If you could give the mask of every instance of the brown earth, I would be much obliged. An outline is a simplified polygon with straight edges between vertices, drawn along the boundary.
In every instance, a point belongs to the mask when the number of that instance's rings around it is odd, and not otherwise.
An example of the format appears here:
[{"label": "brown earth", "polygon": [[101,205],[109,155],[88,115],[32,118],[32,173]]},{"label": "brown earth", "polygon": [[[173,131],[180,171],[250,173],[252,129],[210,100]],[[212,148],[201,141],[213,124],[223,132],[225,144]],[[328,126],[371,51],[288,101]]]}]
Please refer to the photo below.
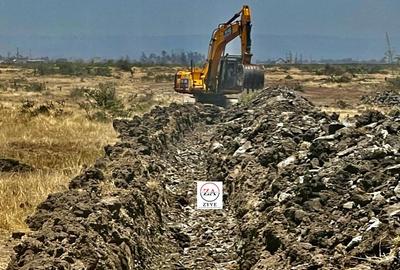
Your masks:
[{"label": "brown earth", "polygon": [[[120,133],[120,141],[114,145],[105,147],[106,155],[83,173],[71,181],[68,191],[51,195],[27,221],[33,232],[22,236],[19,244],[15,246],[16,255],[8,269],[398,269],[400,261],[399,253],[400,211],[399,146],[400,120],[398,115],[389,117],[377,112],[367,112],[346,125],[338,122],[338,115],[327,115],[290,89],[279,88],[265,90],[245,104],[236,105],[226,110],[200,105],[172,105],[166,108],[158,107],[142,117],[114,121],[114,128]],[[224,211],[199,211],[195,209],[195,181],[203,180],[224,181]]]},{"label": "brown earth", "polygon": [[[159,269],[163,263],[165,269],[172,269],[171,262],[175,263],[174,267],[178,268],[185,264],[189,269],[204,268],[208,264],[225,269],[236,269],[243,258],[236,252],[244,242],[238,238],[239,227],[233,210],[226,214],[222,214],[216,219],[209,219],[207,213],[193,211],[194,198],[188,189],[193,189],[193,178],[205,180],[206,175],[210,175],[210,169],[192,164],[209,164],[209,159],[205,155],[197,153],[209,153],[210,138],[215,136],[216,124],[196,124],[196,130],[192,132],[175,143],[170,144],[166,155],[156,154],[152,155],[151,160],[159,160],[174,169],[172,173],[164,175],[159,173],[146,176],[146,183],[152,189],[160,189],[159,179],[171,177],[175,179],[190,178],[184,182],[175,180],[174,190],[181,195],[186,193],[189,198],[180,199],[179,207],[166,207],[171,214],[171,222],[167,226],[180,241],[172,237],[170,243],[167,247],[161,247],[158,255],[154,255],[154,262],[148,266],[154,269]],[[152,104],[167,104],[172,101],[193,103],[193,99],[174,93],[170,82],[156,83],[151,81],[143,81],[142,78],[151,72],[156,74],[160,72],[167,74],[174,74],[175,68],[149,68],[139,69],[132,78],[127,72],[113,71],[113,77],[93,77],[79,78],[71,76],[35,76],[31,70],[15,68],[1,68],[0,84],[3,88],[0,92],[0,99],[3,106],[13,108],[19,107],[22,101],[29,99],[40,102],[66,100],[66,110],[77,110],[77,100],[70,96],[71,91],[78,87],[95,87],[99,82],[114,81],[117,85],[120,97],[127,103],[141,102],[146,93],[151,93]],[[375,103],[366,105],[360,104],[360,99],[364,96],[375,97],[375,92],[380,91],[379,85],[383,84],[386,78],[396,76],[392,74],[387,75],[379,74],[357,75],[351,82],[339,84],[326,82],[327,76],[317,76],[313,73],[294,68],[288,70],[274,67],[266,71],[268,85],[302,85],[295,91],[326,112],[341,112],[340,119],[352,116],[372,107],[386,112],[388,108],[375,107]],[[11,82],[22,77],[28,83],[45,83],[47,91],[40,93],[12,89]],[[0,269],[4,269],[9,259],[9,249],[6,245],[10,230],[0,234]],[[33,153],[37,153],[40,144],[21,143],[9,146],[9,152],[16,152],[15,160],[27,154],[26,149],[32,149]],[[114,180],[110,181],[103,181],[102,190],[109,192],[115,189]],[[53,148],[39,149],[47,153],[60,155],[60,161],[64,152],[61,146],[55,153]],[[188,234],[194,245],[185,247]],[[210,249],[210,242],[215,243],[215,250]],[[177,250],[175,241],[182,242]],[[292,80],[284,79],[288,74],[292,76]],[[201,220],[205,225],[199,225],[195,220]],[[194,263],[193,257],[199,258],[199,262]],[[249,204],[254,203],[258,199],[254,197]],[[202,258],[210,257],[213,252],[212,260]],[[185,159],[178,158],[183,153]],[[171,188],[162,186],[162,190]],[[168,192],[165,196],[169,198],[171,196]],[[189,178],[187,171],[192,172]],[[30,160],[26,161],[21,161],[31,164]],[[192,231],[191,226],[197,227]],[[223,224],[228,219],[227,225]],[[47,166],[53,166],[50,162]],[[367,256],[368,261],[372,259]],[[112,175],[108,180],[113,179]],[[184,206],[180,206],[183,201]]]},{"label": "brown earth", "polygon": [[34,170],[32,169],[34,168],[17,160],[13,159],[4,158],[0,158],[0,172],[26,172]]}]

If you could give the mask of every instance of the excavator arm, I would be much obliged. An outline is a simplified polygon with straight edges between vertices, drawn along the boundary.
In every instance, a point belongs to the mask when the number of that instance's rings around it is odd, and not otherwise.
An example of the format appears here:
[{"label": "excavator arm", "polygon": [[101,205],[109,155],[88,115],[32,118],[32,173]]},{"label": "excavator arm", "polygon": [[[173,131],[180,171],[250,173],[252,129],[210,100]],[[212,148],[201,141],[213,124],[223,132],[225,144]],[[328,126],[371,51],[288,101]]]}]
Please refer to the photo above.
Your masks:
[{"label": "excavator arm", "polygon": [[[234,15],[232,18],[225,23],[219,25],[217,29],[214,30],[210,41],[207,60],[202,72],[208,90],[215,90],[217,86],[218,69],[222,54],[224,51],[227,44],[238,36],[241,38],[241,50],[242,64],[250,64],[251,60],[251,17],[250,8],[247,6],[243,6],[242,10]],[[240,17],[240,20],[235,20]]]}]

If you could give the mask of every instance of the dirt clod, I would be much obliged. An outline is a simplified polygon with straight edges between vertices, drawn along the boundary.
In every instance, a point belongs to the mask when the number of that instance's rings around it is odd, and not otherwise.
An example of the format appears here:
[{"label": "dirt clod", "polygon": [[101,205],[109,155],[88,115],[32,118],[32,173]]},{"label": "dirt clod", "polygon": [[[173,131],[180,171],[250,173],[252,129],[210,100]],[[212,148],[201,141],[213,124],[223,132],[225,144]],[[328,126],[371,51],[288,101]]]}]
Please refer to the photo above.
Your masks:
[{"label": "dirt clod", "polygon": [[0,161],[0,172],[26,172],[34,170],[35,169],[31,166],[23,163],[17,160],[13,159],[5,158],[1,158]]},{"label": "dirt clod", "polygon": [[[149,269],[397,269],[400,262],[400,251],[395,239],[400,233],[399,171],[400,155],[399,118],[375,112],[369,112],[345,123],[338,122],[338,116],[325,114],[290,89],[274,88],[262,91],[249,101],[224,110],[211,106],[173,104],[169,107],[158,107],[142,117],[114,121],[114,127],[120,134],[120,141],[114,145],[105,147],[105,156],[81,175],[73,179],[67,192],[51,195],[27,221],[33,232],[25,235],[15,248],[16,256],[8,269]],[[224,182],[224,211],[196,211],[196,181],[218,180]]]}]

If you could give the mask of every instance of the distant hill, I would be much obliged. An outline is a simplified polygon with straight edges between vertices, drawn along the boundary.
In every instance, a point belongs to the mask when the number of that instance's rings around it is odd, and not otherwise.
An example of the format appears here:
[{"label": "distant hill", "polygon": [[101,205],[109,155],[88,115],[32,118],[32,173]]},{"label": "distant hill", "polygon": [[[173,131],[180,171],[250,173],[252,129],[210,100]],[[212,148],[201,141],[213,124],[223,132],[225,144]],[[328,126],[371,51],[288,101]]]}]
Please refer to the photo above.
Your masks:
[{"label": "distant hill", "polygon": [[[18,46],[22,55],[28,55],[30,50],[33,56],[48,56],[52,58],[64,57],[69,58],[90,58],[94,57],[113,58],[128,56],[132,58],[139,58],[143,52],[148,53],[154,52],[158,53],[164,50],[169,51],[176,50],[195,51],[206,54],[210,36],[206,35],[166,36],[149,36],[145,37],[123,36],[70,36],[66,37],[30,36],[23,37],[19,36],[0,36],[0,54],[4,56],[9,52],[14,55]],[[304,59],[312,59],[328,58],[337,59],[341,58],[366,59],[381,59],[386,49],[384,33],[381,38],[345,38],[325,36],[295,36],[273,35],[254,35],[253,40],[253,51],[255,59],[262,60],[270,58],[275,59],[279,57],[284,57],[290,51],[298,56],[302,55]],[[392,38],[392,45],[400,51],[400,36]]]}]

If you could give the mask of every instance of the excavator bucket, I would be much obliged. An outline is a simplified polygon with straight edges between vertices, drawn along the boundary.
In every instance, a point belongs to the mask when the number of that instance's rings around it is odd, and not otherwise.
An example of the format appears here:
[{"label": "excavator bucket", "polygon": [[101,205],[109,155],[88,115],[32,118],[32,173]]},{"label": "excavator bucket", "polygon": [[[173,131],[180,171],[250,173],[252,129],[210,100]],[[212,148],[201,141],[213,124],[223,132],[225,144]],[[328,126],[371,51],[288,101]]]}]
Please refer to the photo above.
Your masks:
[{"label": "excavator bucket", "polygon": [[238,101],[239,94],[245,90],[250,91],[261,89],[264,87],[264,67],[257,65],[242,65],[240,56],[229,55],[221,58],[220,69],[218,76],[218,89],[214,92],[195,91],[194,95],[196,102],[208,104],[212,104],[223,107],[228,107]]},{"label": "excavator bucket", "polygon": [[262,66],[256,65],[243,65],[244,74],[243,75],[244,79],[243,80],[243,89],[249,90],[253,90],[262,89],[264,86],[264,70]]},{"label": "excavator bucket", "polygon": [[242,61],[240,56],[233,55],[224,56],[221,60],[219,75],[218,93],[225,94],[236,94],[241,93],[244,89],[249,90],[253,90],[262,89],[264,86],[264,70],[262,66],[249,64],[250,65],[244,65],[241,63]]}]

